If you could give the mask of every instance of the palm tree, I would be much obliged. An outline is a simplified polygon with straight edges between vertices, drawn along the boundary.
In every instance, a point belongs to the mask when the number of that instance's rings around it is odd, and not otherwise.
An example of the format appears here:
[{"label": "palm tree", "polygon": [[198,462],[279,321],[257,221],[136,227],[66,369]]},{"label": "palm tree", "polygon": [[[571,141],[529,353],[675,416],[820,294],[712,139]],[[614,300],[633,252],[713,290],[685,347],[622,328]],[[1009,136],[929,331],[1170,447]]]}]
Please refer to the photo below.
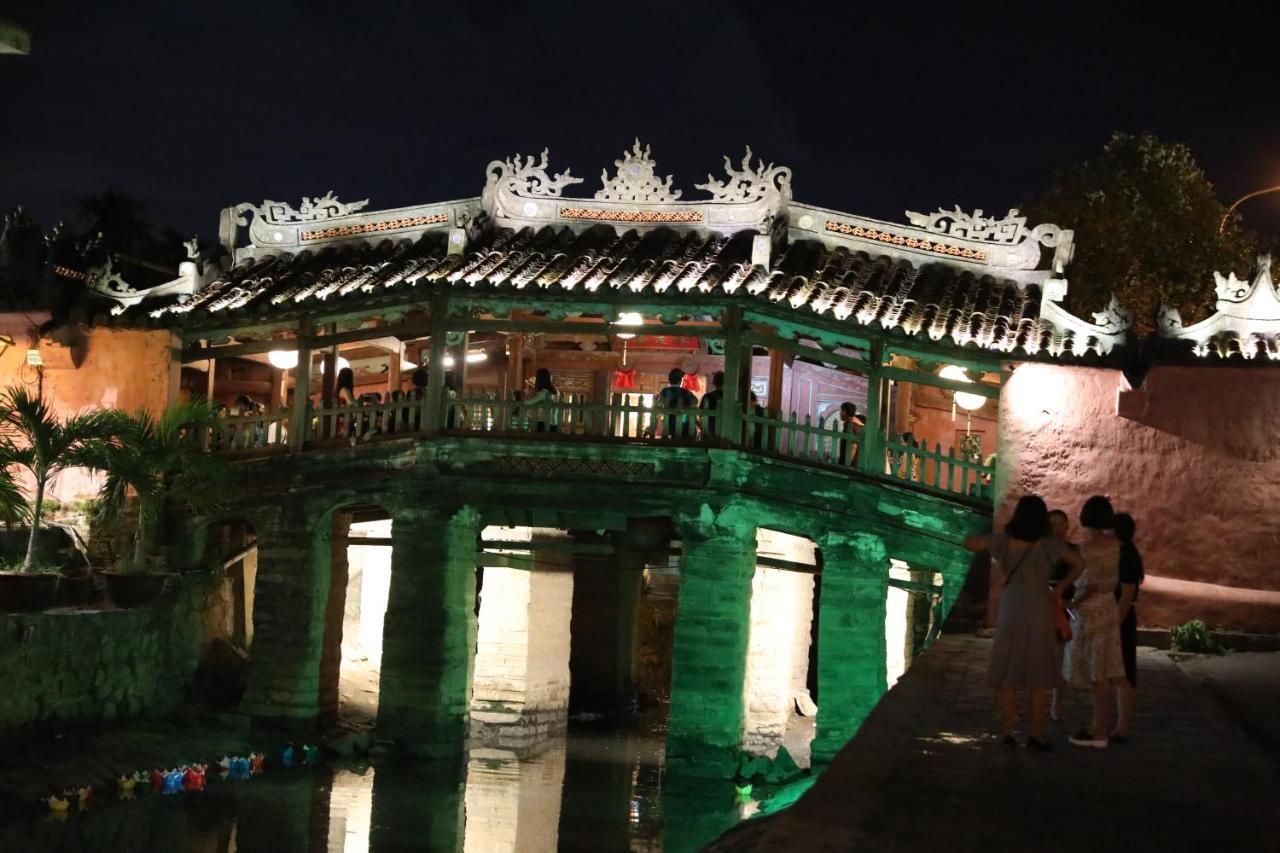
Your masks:
[{"label": "palm tree", "polygon": [[158,417],[144,409],[131,416],[122,414],[118,440],[106,449],[103,467],[107,475],[97,502],[97,520],[109,524],[118,518],[130,492],[140,499],[131,568],[136,571],[144,570],[153,547],[159,523],[168,507],[178,505],[196,514],[211,511],[222,503],[222,488],[227,472],[226,463],[221,457],[203,452],[200,442],[193,440],[203,430],[214,425],[216,415],[206,401],[190,401],[171,406]]},{"label": "palm tree", "polygon": [[35,564],[37,537],[42,516],[45,491],[50,480],[65,469],[74,467],[101,468],[108,448],[120,425],[119,412],[100,410],[74,416],[60,421],[41,396],[20,385],[13,385],[0,394],[0,465],[21,467],[30,473],[35,485],[35,498],[30,510],[30,534],[22,569],[31,571]]},{"label": "palm tree", "polygon": [[12,524],[29,520],[29,508],[20,488],[8,464],[0,457],[0,522],[8,529]]}]

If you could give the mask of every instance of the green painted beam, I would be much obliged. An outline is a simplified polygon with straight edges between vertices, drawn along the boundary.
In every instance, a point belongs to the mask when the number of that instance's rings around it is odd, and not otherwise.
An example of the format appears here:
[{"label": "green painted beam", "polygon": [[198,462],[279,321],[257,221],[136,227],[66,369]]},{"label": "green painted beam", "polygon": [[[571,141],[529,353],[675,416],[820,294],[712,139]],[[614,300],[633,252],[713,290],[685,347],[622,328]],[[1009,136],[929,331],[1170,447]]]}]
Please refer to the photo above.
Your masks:
[{"label": "green painted beam", "polygon": [[936,374],[888,366],[881,368],[880,373],[882,377],[893,380],[933,386],[956,392],[970,393],[991,399],[999,399],[1001,388],[977,382],[967,383],[941,378]]}]

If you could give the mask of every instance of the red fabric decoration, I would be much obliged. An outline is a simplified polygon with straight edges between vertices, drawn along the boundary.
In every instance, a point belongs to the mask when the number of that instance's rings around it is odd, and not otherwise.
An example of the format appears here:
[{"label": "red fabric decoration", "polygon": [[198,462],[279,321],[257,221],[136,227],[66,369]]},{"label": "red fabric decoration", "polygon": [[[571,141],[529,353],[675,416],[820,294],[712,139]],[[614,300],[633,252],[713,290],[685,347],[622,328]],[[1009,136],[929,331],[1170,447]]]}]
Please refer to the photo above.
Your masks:
[{"label": "red fabric decoration", "polygon": [[635,379],[635,367],[614,369],[613,388],[617,390],[632,390],[636,388]]},{"label": "red fabric decoration", "polygon": [[698,394],[703,394],[703,379],[697,374],[686,373],[682,380],[682,388]]}]

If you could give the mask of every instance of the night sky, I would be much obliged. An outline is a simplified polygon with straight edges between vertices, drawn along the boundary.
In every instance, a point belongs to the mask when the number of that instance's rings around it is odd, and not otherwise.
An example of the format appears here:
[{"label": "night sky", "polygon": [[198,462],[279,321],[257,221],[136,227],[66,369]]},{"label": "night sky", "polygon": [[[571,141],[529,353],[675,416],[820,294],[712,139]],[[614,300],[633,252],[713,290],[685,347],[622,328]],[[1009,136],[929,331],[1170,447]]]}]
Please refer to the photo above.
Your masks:
[{"label": "night sky", "polygon": [[[1173,7],[958,3],[943,13],[915,3],[778,3],[756,6],[688,0],[680,3],[482,4],[277,2],[132,4],[20,3],[0,10],[32,31],[31,56],[0,56],[0,207],[23,203],[46,225],[75,214],[75,199],[112,185],[144,200],[153,222],[213,239],[220,207],[239,202],[288,201],[334,189],[344,201],[369,197],[371,210],[479,195],[488,160],[549,147],[554,171],[569,167],[587,183],[571,190],[589,196],[636,134],[651,145],[662,174],[673,173],[686,198],[703,197],[693,186],[747,143],[763,158],[792,166],[797,200],[900,222],[904,212],[954,205],[1001,214],[1045,185],[1055,169],[1096,154],[1112,130],[1148,131],[1189,144],[1225,199],[1280,180],[1280,79],[1274,29],[1252,15],[1184,18]],[[1279,193],[1243,208],[1246,224],[1273,233],[1280,229]]]}]

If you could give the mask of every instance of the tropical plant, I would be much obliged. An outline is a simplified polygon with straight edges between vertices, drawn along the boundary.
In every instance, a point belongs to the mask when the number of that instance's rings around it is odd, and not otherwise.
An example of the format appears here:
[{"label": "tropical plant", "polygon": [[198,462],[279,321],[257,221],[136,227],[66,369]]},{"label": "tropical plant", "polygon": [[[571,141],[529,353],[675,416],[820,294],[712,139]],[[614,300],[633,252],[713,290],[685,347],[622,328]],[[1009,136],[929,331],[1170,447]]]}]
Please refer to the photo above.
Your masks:
[{"label": "tropical plant", "polygon": [[0,522],[7,528],[16,523],[24,523],[29,520],[30,510],[19,486],[10,469],[7,465],[0,469]]},{"label": "tropical plant", "polygon": [[212,407],[206,401],[188,401],[170,407],[158,416],[143,409],[131,416],[122,414],[118,440],[107,449],[103,465],[106,477],[96,503],[96,520],[107,525],[118,519],[131,492],[138,497],[138,515],[134,533],[134,551],[127,568],[143,571],[154,547],[160,522],[169,508],[180,507],[196,514],[212,511],[222,503],[227,470],[225,461],[217,455],[204,453],[199,442],[193,440],[196,434],[214,425],[215,417]]},{"label": "tropical plant", "polygon": [[1199,619],[1195,619],[1180,625],[1173,626],[1170,630],[1170,643],[1172,651],[1179,652],[1214,654],[1221,655],[1225,651],[1215,639],[1205,623]]},{"label": "tropical plant", "polygon": [[30,507],[30,531],[23,569],[30,572],[35,567],[37,538],[45,505],[45,491],[52,478],[67,468],[81,467],[97,469],[102,467],[106,453],[122,422],[118,412],[99,410],[60,420],[46,403],[42,395],[34,394],[25,386],[13,385],[0,394],[0,466],[9,469],[15,466],[26,470],[34,481],[35,495]]}]

